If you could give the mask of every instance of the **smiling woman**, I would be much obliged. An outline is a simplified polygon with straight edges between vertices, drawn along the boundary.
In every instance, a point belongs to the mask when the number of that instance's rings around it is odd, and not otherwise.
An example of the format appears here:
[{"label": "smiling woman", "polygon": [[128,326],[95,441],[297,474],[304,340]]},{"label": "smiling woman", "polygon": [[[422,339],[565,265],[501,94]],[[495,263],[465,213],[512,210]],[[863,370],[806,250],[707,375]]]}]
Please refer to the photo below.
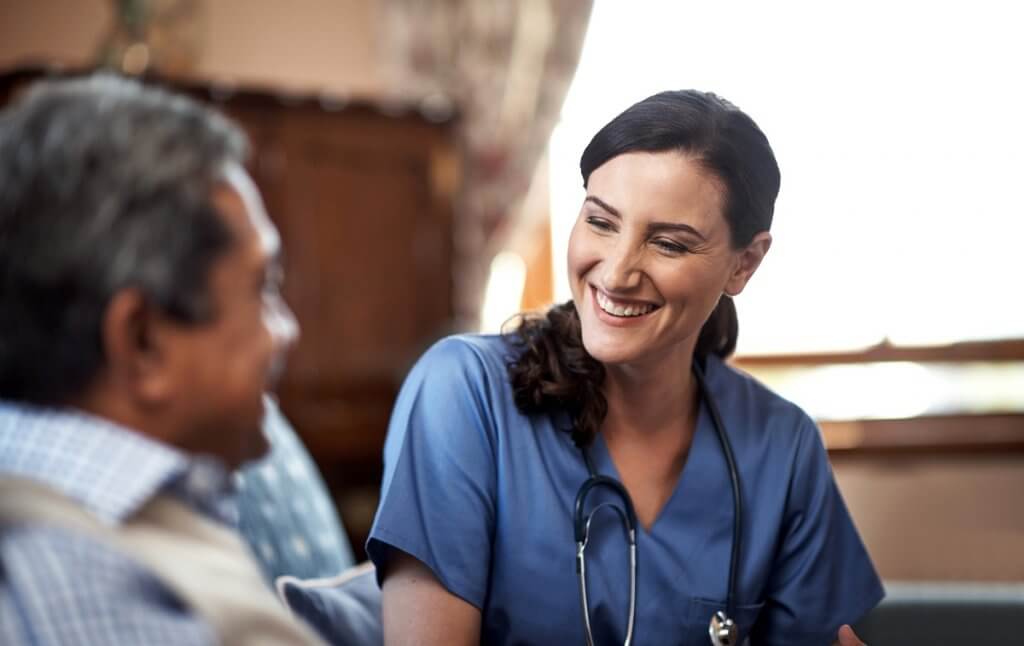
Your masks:
[{"label": "smiling woman", "polygon": [[[503,336],[454,336],[433,346],[410,373],[394,408],[387,441],[381,502],[367,548],[382,581],[385,637],[390,644],[566,643],[708,644],[755,643],[825,644],[836,638],[843,624],[856,621],[882,597],[881,585],[832,478],[819,431],[806,413],[724,363],[736,344],[737,324],[731,297],[741,293],[767,252],[780,172],[766,137],[745,113],[714,94],[684,91],[657,94],[631,107],[598,132],[583,154],[581,169],[587,192],[569,243],[569,280],[574,300],[527,318]],[[860,643],[846,630],[843,645]]]},{"label": "smiling woman", "polygon": [[610,159],[590,175],[585,203],[570,238],[568,262],[573,299],[579,310],[585,343],[593,357],[605,363],[630,363],[676,351],[680,361],[693,354],[697,333],[725,294],[729,298],[739,294],[767,251],[771,238],[767,231],[760,232],[755,240],[735,251],[728,224],[722,216],[723,206],[722,184],[695,159],[679,151],[654,152],[632,152]]}]

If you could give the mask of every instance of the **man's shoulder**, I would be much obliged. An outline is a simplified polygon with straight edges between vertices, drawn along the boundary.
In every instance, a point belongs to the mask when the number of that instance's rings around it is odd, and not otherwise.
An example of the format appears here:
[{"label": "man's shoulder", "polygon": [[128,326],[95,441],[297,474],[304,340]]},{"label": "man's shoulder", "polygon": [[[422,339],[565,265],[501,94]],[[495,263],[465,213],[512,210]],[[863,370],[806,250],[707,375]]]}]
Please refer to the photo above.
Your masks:
[{"label": "man's shoulder", "polygon": [[[91,537],[63,527],[32,523],[5,527],[0,532],[0,556],[4,563],[4,581],[9,584],[15,576],[29,570],[38,575],[56,571],[69,572],[109,567],[128,559],[112,548]],[[20,568],[19,564],[27,565],[31,561],[35,562],[35,568]],[[33,576],[33,580],[40,580],[40,576]]]},{"label": "man's shoulder", "polygon": [[0,532],[0,617],[9,617],[0,631],[1,643],[80,644],[152,643],[157,644],[210,644],[214,640],[206,625],[192,614],[148,571],[129,557],[93,538],[64,528],[31,524],[5,527]]}]

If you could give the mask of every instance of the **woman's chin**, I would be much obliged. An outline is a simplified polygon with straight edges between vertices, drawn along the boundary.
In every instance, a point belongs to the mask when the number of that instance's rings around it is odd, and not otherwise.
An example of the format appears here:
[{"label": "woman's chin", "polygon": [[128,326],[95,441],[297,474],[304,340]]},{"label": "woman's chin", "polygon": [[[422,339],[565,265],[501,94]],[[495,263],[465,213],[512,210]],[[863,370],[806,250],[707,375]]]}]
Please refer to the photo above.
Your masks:
[{"label": "woman's chin", "polygon": [[588,335],[584,330],[583,337],[583,344],[588,354],[595,359],[605,365],[622,364],[633,362],[642,355],[641,349],[635,347],[635,343],[625,342],[621,339],[610,338],[609,335]]}]

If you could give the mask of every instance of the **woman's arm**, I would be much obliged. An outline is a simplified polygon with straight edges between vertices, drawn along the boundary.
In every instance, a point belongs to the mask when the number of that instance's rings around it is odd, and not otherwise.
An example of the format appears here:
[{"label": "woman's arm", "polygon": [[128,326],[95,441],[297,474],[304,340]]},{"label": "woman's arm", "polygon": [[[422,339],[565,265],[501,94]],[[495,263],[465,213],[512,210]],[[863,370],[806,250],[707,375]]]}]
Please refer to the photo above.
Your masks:
[{"label": "woman's arm", "polygon": [[402,646],[413,645],[478,646],[480,642],[481,614],[476,607],[449,592],[441,584],[427,566],[412,556],[398,550],[392,550],[382,582],[382,612],[385,646]]},{"label": "woman's arm", "polygon": [[497,504],[496,431],[498,422],[491,407],[490,384],[503,377],[501,363],[489,369],[474,339],[454,337],[438,342],[424,355],[406,378],[392,414],[384,456],[385,472],[381,490],[381,498],[366,550],[378,569],[382,587],[382,616],[387,644],[464,644],[478,646],[483,628],[481,613],[490,588],[489,570]]}]

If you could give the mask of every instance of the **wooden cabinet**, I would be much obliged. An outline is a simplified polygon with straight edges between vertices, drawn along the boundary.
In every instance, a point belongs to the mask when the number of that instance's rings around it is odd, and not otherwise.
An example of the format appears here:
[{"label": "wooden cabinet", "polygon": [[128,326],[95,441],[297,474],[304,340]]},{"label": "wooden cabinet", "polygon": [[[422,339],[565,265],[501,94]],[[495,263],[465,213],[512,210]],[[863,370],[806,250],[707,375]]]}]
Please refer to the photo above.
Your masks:
[{"label": "wooden cabinet", "polygon": [[[430,124],[414,116],[386,116],[365,105],[328,113],[315,102],[270,108],[238,99],[224,103],[225,110],[251,132],[256,151],[251,168],[284,241],[286,277],[285,296],[302,324],[302,337],[292,353],[280,394],[287,413],[314,445],[345,460],[379,459],[379,447],[365,438],[339,432],[347,423],[358,423],[369,414],[363,405],[395,387],[424,347],[451,328],[452,313],[450,186],[444,186],[435,167],[449,163],[452,154],[447,128]],[[328,423],[333,408],[339,410],[338,421]]]},{"label": "wooden cabinet", "polygon": [[367,104],[330,111],[314,99],[284,102],[266,95],[238,94],[221,100],[220,106],[246,128],[253,141],[252,171],[284,240],[286,278],[284,294],[301,324],[301,337],[291,355],[279,392],[282,408],[303,438],[332,488],[358,553],[369,527],[379,485],[383,442],[392,405],[404,375],[425,348],[452,328],[452,207],[454,150],[449,126],[426,121],[414,112],[388,115]]}]

